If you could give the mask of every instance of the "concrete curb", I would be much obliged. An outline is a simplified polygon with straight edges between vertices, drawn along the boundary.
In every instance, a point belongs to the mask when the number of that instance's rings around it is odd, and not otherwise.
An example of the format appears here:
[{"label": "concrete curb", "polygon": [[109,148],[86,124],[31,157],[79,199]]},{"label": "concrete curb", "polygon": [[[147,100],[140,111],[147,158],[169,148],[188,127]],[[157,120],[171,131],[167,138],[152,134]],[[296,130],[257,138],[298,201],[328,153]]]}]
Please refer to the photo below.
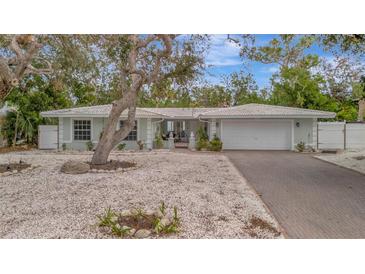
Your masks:
[{"label": "concrete curb", "polygon": [[341,168],[343,168],[347,170],[355,172],[364,176],[365,176],[365,173],[362,172],[355,169],[349,167],[343,166],[339,164],[332,162],[331,161],[316,157],[317,156],[312,156],[312,158],[319,160],[323,162],[331,164]]}]

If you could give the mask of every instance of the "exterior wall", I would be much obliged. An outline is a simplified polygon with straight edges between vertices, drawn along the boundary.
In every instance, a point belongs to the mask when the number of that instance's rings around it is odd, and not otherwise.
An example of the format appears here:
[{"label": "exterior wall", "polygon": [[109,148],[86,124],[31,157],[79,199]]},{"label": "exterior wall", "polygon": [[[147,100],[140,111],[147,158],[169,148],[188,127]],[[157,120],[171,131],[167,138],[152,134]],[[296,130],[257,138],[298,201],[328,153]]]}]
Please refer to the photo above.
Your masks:
[{"label": "exterior wall", "polygon": [[[59,118],[59,138],[60,142],[59,144],[59,148],[62,148],[62,144],[65,143],[67,149],[80,150],[86,150],[86,145],[87,141],[77,141],[73,140],[73,119],[91,119],[91,130],[92,132],[91,137],[95,147],[98,142],[101,133],[106,122],[106,118],[76,118]],[[147,119],[137,119],[137,140],[141,140],[146,144],[147,132]],[[120,143],[125,143],[126,145],[125,149],[138,149],[137,141],[123,141]]]},{"label": "exterior wall", "polygon": [[[293,130],[294,134],[293,138],[294,146],[301,141],[308,145],[315,145],[316,141],[316,119],[291,119],[293,122]],[[86,150],[86,141],[73,141],[73,119],[86,119],[84,118],[76,118],[59,118],[59,148],[62,148],[62,144],[65,143],[68,149],[82,150]],[[96,146],[103,128],[107,118],[88,118],[91,119],[92,141]],[[197,131],[200,126],[207,126],[207,131],[208,135],[211,135],[211,127],[210,123],[206,124],[198,120],[187,120],[187,132],[189,137],[192,130],[195,136]],[[143,140],[146,149],[147,137],[147,118],[141,119],[136,120],[138,121],[137,130],[137,140]],[[120,143],[126,143],[126,149],[138,149],[137,141],[123,141]],[[215,131],[218,137],[221,138],[221,119],[216,119],[216,127]],[[152,140],[154,139],[157,122],[162,119],[152,119]],[[161,128],[167,125],[164,122],[160,123]],[[164,142],[164,147],[167,148],[167,142]],[[297,123],[299,123],[299,127],[297,127]]]},{"label": "exterior wall", "polygon": [[[314,131],[314,122],[316,121],[311,118],[309,119],[294,119],[294,146],[300,142],[304,142],[306,145],[315,146],[314,142],[313,144],[314,138],[312,137],[316,137],[316,126]],[[299,127],[298,128],[297,123],[299,123]]]}]

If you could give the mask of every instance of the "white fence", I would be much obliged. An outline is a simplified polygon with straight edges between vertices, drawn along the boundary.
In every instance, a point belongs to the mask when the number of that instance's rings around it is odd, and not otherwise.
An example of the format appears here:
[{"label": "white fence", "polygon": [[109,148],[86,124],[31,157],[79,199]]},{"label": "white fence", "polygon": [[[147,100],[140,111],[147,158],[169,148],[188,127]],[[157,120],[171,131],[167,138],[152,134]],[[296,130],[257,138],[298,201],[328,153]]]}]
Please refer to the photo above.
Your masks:
[{"label": "white fence", "polygon": [[322,150],[325,149],[358,149],[365,148],[365,123],[357,123],[335,122],[319,122],[317,136],[318,136],[317,145],[318,149]]},{"label": "white fence", "polygon": [[58,147],[58,126],[54,125],[40,125],[38,129],[38,148],[41,149],[57,149]]}]

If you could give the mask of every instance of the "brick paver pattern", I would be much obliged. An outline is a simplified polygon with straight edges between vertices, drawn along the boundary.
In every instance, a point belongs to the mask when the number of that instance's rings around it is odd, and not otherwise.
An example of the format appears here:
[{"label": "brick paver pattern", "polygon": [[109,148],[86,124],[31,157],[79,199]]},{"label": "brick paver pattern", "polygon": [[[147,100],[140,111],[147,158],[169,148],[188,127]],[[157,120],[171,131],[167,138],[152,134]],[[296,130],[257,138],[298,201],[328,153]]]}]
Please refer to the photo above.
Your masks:
[{"label": "brick paver pattern", "polygon": [[286,232],[289,238],[365,238],[365,175],[313,158],[310,154],[303,154],[285,151],[229,151],[224,152],[258,193]]}]

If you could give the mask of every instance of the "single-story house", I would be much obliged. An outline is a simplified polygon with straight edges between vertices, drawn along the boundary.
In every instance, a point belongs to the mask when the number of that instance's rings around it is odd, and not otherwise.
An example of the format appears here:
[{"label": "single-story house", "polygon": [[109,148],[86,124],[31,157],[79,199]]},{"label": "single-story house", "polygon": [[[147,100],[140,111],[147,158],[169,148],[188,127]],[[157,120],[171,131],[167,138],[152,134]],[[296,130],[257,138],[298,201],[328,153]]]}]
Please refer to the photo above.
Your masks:
[{"label": "single-story house", "polygon": [[[334,118],[336,113],[323,111],[261,104],[246,104],[244,105],[221,108],[137,108],[136,115],[136,126],[122,142],[126,144],[126,149],[136,149],[138,140],[143,141],[147,149],[153,148],[154,138],[158,131],[164,138],[166,147],[168,142],[166,139],[172,131],[177,146],[189,143],[189,137],[196,134],[199,127],[203,127],[211,140],[215,134],[223,141],[223,149],[284,150],[293,150],[298,142],[302,142],[315,147],[317,140],[317,118]],[[53,117],[58,118],[57,138],[56,142],[58,148],[65,146],[71,149],[86,150],[85,142],[92,141],[95,145],[99,141],[103,128],[111,109],[111,105],[97,105],[99,106],[84,107],[41,112],[42,117]],[[122,126],[127,116],[127,111],[121,115],[118,127]]]}]

